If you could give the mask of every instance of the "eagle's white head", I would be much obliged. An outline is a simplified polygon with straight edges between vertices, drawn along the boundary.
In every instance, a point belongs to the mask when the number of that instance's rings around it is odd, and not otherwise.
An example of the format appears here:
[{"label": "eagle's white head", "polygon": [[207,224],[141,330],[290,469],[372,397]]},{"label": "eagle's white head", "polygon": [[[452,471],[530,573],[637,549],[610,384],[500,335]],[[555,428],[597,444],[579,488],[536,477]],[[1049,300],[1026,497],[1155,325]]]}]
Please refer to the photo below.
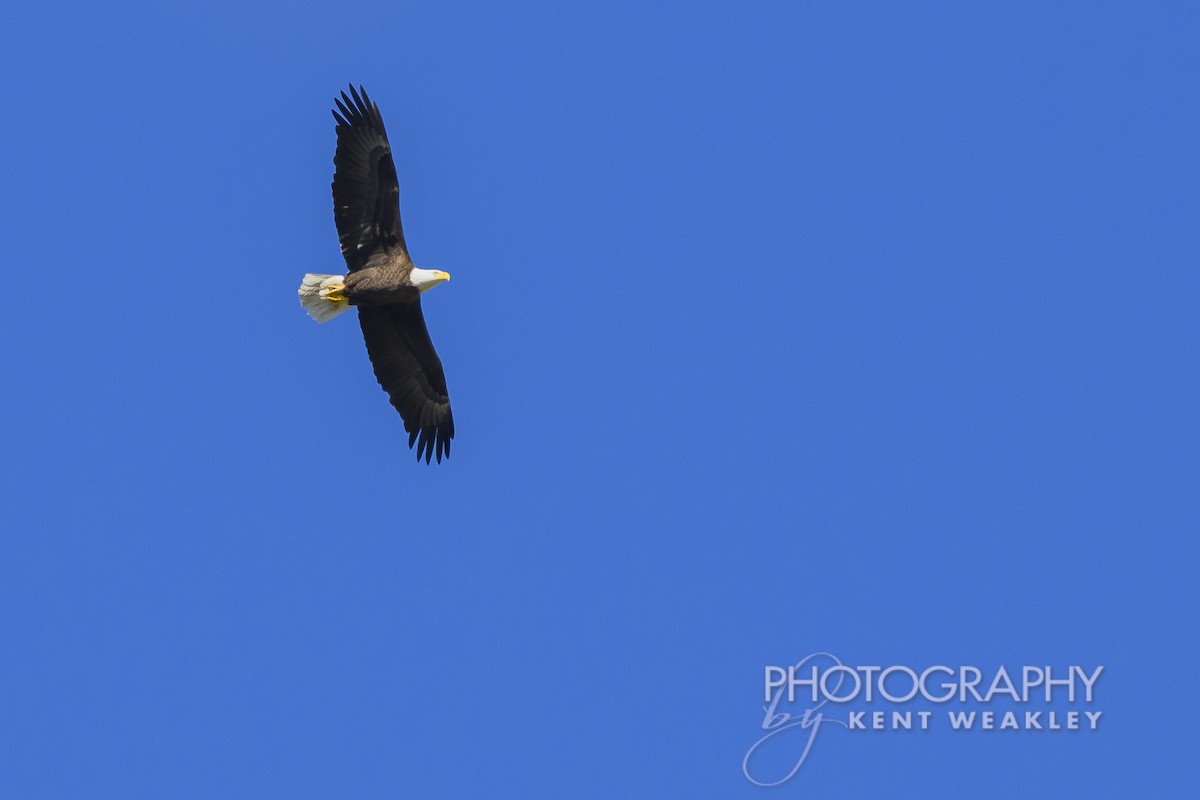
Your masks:
[{"label": "eagle's white head", "polygon": [[438,270],[429,270],[415,267],[411,270],[409,278],[411,285],[416,286],[421,294],[441,283],[449,281],[451,277],[449,273]]}]

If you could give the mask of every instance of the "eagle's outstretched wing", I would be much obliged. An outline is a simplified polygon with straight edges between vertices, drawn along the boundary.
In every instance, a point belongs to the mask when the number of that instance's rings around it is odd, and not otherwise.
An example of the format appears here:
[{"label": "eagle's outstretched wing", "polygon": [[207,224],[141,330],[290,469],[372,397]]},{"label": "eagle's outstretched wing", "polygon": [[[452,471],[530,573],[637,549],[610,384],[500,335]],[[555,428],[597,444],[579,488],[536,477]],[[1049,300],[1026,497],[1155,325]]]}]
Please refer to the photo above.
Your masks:
[{"label": "eagle's outstretched wing", "polygon": [[409,434],[409,446],[417,445],[417,459],[428,461],[435,456],[439,464],[444,456],[449,456],[451,441],[454,435],[454,424],[442,365],[430,339],[419,301],[401,304],[359,307],[359,320],[376,377],[404,421],[405,429]]},{"label": "eagle's outstretched wing", "polygon": [[408,260],[399,209],[399,186],[390,147],[379,109],[362,88],[350,87],[350,96],[343,92],[340,99],[334,99],[338,109],[332,112],[336,120],[337,145],[334,159],[335,171],[332,187],[335,220],[343,255],[351,272],[363,268],[371,257],[380,251]]}]

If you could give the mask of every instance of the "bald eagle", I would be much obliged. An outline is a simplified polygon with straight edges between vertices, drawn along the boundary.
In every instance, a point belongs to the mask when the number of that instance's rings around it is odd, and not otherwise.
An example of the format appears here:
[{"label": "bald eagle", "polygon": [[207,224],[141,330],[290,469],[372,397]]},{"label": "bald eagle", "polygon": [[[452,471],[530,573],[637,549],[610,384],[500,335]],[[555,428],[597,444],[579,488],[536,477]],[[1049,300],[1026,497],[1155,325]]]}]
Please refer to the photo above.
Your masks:
[{"label": "bald eagle", "polygon": [[421,311],[420,294],[451,278],[447,272],[417,268],[408,253],[401,224],[397,175],[380,111],[361,86],[356,90],[351,84],[349,96],[343,91],[334,111],[337,140],[332,187],[335,222],[348,271],[346,275],[306,274],[299,289],[300,304],[320,324],[355,306],[374,374],[403,420],[411,448],[416,445],[417,461],[448,458],[454,425],[442,364],[433,346]]}]

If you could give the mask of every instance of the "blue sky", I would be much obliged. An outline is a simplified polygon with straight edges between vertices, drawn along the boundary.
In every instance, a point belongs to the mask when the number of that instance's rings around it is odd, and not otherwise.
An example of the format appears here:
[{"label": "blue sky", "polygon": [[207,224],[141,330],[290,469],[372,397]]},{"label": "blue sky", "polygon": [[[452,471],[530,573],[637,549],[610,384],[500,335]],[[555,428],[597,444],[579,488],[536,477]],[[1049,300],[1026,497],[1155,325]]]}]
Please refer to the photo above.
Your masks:
[{"label": "blue sky", "polygon": [[[0,130],[6,161],[0,230],[6,272],[0,573],[0,793],[7,797],[850,797],[1183,796],[1195,791],[1197,549],[1200,154],[1200,15],[1192,4],[500,3],[10,4],[0,11],[6,111]],[[334,141],[331,99],[352,80],[380,103],[397,157],[406,234],[416,263],[454,273],[424,304],[453,398],[458,435],[448,464],[416,465],[399,421],[374,381],[354,318],[313,325],[295,300],[301,274],[341,269],[329,192]],[[773,790],[753,786],[741,764],[762,731],[764,669],[824,651],[851,665],[1104,666],[1093,707],[1104,712],[1097,732],[823,732],[797,776]]]}]

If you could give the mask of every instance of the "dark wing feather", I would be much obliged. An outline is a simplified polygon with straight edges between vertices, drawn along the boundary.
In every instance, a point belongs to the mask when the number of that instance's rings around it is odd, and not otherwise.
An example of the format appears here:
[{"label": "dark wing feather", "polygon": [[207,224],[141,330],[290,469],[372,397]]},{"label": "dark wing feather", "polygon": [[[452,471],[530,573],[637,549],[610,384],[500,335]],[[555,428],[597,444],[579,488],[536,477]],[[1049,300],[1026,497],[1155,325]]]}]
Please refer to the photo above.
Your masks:
[{"label": "dark wing feather", "polygon": [[405,429],[409,434],[409,446],[417,445],[417,459],[428,461],[435,456],[439,464],[444,456],[449,457],[451,440],[454,435],[454,424],[442,365],[428,334],[420,304],[418,300],[413,302],[378,306],[359,306],[359,318],[369,356],[377,379],[404,421]]},{"label": "dark wing feather", "polygon": [[381,251],[408,259],[399,210],[399,187],[390,147],[379,109],[361,87],[356,91],[351,85],[349,96],[343,91],[340,99],[334,99],[338,109],[332,112],[336,120],[337,145],[334,159],[335,173],[332,185],[335,220],[343,255],[351,272],[364,268],[371,256]]}]

